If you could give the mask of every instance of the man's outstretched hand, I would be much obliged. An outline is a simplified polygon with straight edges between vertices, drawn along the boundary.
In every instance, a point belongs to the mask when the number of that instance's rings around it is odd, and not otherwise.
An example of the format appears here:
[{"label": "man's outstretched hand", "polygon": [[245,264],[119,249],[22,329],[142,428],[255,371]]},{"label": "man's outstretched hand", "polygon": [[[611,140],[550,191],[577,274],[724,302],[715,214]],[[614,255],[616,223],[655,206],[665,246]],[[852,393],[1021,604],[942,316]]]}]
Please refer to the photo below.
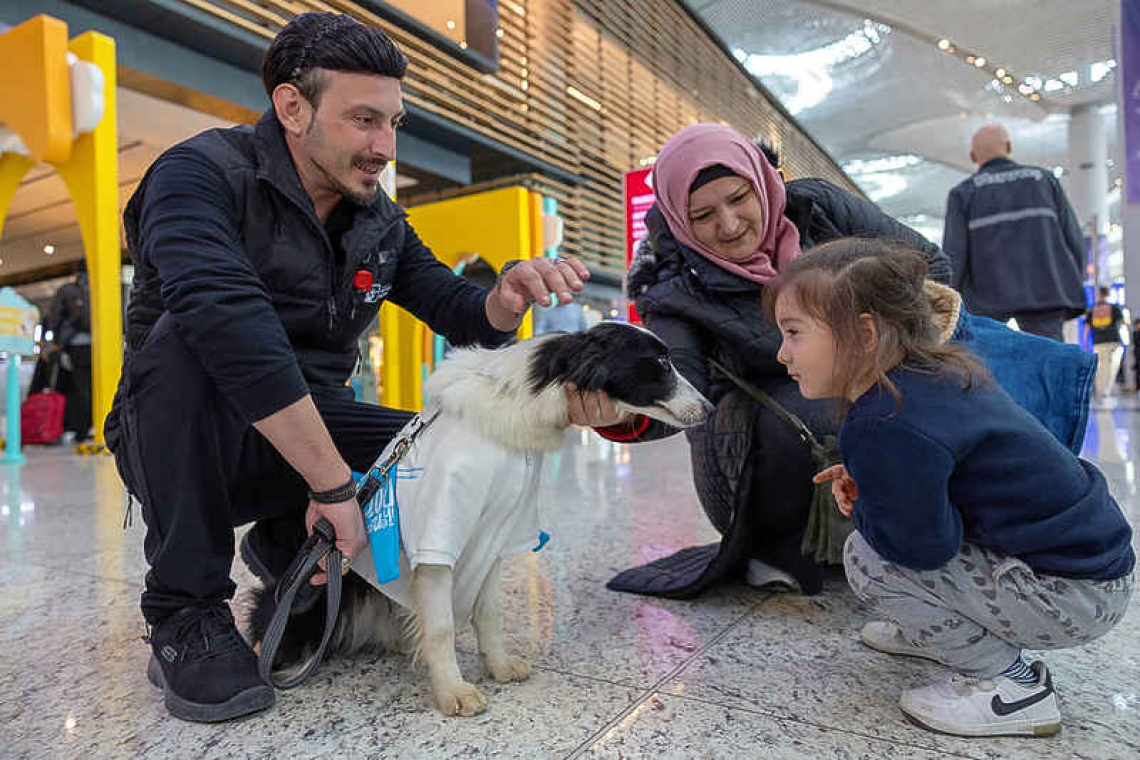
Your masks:
[{"label": "man's outstretched hand", "polygon": [[486,310],[489,321],[498,329],[504,332],[516,329],[520,320],[533,302],[549,307],[552,303],[551,295],[556,295],[560,306],[573,301],[573,294],[582,290],[585,282],[590,276],[588,269],[581,261],[571,258],[548,258],[544,257],[513,262],[507,272],[501,275],[487,297]]}]

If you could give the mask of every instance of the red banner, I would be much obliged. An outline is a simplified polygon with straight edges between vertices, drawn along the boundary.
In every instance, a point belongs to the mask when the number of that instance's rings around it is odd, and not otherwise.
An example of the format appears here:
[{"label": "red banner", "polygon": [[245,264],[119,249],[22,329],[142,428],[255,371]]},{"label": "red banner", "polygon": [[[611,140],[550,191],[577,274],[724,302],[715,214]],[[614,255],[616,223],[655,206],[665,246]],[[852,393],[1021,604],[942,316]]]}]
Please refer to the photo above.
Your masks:
[{"label": "red banner", "polygon": [[[623,178],[624,194],[627,272],[631,264],[637,248],[648,235],[644,220],[645,215],[655,202],[651,182],[652,167],[627,171]],[[633,323],[641,323],[631,300],[628,304],[628,320]]]}]

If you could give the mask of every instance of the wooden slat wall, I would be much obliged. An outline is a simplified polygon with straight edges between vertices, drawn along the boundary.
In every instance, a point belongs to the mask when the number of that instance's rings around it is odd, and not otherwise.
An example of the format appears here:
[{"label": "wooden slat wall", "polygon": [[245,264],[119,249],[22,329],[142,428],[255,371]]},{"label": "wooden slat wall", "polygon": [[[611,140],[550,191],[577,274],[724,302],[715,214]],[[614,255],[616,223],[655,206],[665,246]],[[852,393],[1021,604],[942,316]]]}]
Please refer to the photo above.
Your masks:
[{"label": "wooden slat wall", "polygon": [[[179,0],[269,40],[293,15],[313,9],[344,12],[384,29],[409,57],[410,67],[404,88],[407,101],[584,178],[582,184],[570,186],[528,174],[528,181],[557,198],[565,224],[564,252],[585,257],[593,265],[617,274],[624,270],[624,228],[621,179],[623,171],[648,164],[662,144],[679,128],[700,121],[727,122],[752,138],[762,138],[780,149],[786,176],[821,176],[858,192],[841,170],[804,134],[784,117],[685,12],[677,0],[499,0],[501,69],[491,74],[482,73],[350,0]],[[572,96],[570,87],[590,102]]]}]

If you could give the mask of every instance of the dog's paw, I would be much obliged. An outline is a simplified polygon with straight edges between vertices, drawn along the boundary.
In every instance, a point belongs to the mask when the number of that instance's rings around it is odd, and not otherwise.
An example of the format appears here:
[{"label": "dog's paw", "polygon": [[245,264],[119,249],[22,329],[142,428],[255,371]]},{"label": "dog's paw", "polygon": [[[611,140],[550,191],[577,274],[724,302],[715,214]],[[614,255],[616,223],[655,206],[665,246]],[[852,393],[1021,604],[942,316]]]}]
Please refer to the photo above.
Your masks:
[{"label": "dog's paw", "polygon": [[512,655],[493,662],[485,661],[486,668],[494,680],[500,683],[526,680],[531,672],[531,666],[525,659]]},{"label": "dog's paw", "polygon": [[435,690],[434,697],[437,708],[446,716],[453,716],[457,715],[468,717],[482,713],[486,708],[486,699],[480,691],[470,683],[459,681],[453,685]]}]

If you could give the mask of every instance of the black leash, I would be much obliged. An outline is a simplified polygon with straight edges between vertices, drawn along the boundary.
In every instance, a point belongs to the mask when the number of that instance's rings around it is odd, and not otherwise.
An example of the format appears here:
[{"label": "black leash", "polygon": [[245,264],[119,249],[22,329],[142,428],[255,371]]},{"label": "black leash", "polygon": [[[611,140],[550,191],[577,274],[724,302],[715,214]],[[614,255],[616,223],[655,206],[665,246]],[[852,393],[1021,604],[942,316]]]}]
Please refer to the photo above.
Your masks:
[{"label": "black leash", "polygon": [[774,414],[797,433],[802,442],[814,450],[821,448],[821,444],[803,422],[797,417],[786,410],[767,393],[755,385],[744,380],[730,371],[714,359],[709,359],[710,364],[722,373],[747,394],[770,410]]},{"label": "black leash", "polygon": [[[307,539],[277,586],[275,611],[262,643],[259,656],[259,673],[264,680],[278,689],[291,689],[306,680],[320,663],[335,626],[339,609],[342,579],[341,573],[342,555],[337,547],[334,527],[324,517],[313,526],[313,532]],[[293,677],[277,680],[274,675],[273,664],[292,611],[297,593],[307,583],[318,566],[318,561],[326,556],[327,593],[326,598],[326,619],[320,643],[313,655]]]},{"label": "black leash", "polygon": [[[843,544],[854,528],[851,518],[845,517],[837,510],[830,484],[813,484],[807,522],[801,545],[801,554],[818,562],[834,564],[842,563]],[[713,359],[709,363],[726,376],[745,393],[771,411],[775,416],[794,430],[800,439],[808,448],[814,465],[820,470],[842,461],[837,437],[832,435],[824,436],[822,441],[812,434],[804,422],[781,406],[776,400],[757,386],[742,379]]]},{"label": "black leash", "polygon": [[[312,532],[277,585],[275,594],[276,608],[261,645],[258,664],[260,676],[269,684],[283,690],[297,686],[310,676],[322,659],[336,624],[340,605],[342,581],[342,554],[336,546],[335,530],[327,519],[322,518],[314,524]],[[326,599],[326,619],[320,643],[313,655],[293,677],[279,680],[274,677],[273,664],[299,592],[314,573],[320,559],[326,557],[327,594]],[[374,464],[357,488],[356,499],[362,510],[366,508],[369,501],[393,474],[393,466],[401,460],[417,437],[433,423],[441,412],[437,409],[427,419],[418,414],[408,426],[403,436],[395,441],[390,454]]]}]

